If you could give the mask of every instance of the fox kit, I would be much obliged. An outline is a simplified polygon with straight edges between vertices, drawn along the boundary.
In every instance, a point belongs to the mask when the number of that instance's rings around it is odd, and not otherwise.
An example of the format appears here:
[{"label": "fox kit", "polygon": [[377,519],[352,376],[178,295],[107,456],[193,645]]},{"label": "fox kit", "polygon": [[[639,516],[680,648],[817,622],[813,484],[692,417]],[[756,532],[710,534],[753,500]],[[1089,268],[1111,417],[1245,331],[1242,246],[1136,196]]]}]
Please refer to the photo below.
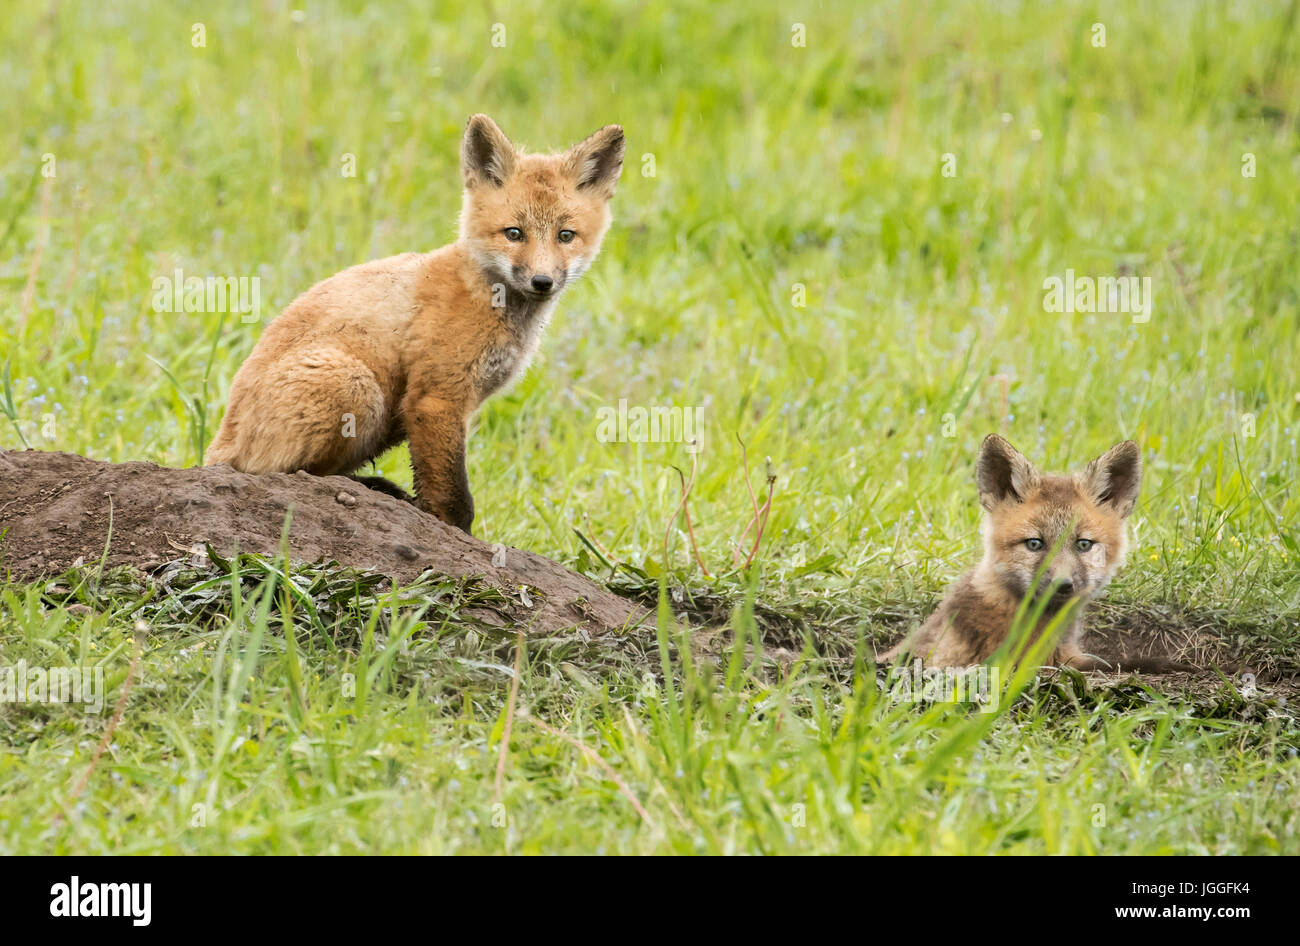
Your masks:
[{"label": "fox kit", "polygon": [[[625,141],[621,127],[609,124],[561,155],[527,154],[515,147],[489,117],[475,114],[469,121],[461,148],[464,194],[457,242],[429,253],[408,253],[351,267],[307,290],[270,323],[232,383],[229,408],[207,454],[207,463],[226,463],[249,473],[305,471],[317,475],[348,474],[396,444],[408,439],[418,506],[468,533],[475,513],[465,466],[468,422],[481,404],[526,369],[562,290],[582,276],[595,258],[611,221],[609,207],[622,167]],[[384,481],[361,480],[369,484],[401,491]]]},{"label": "fox kit", "polygon": [[917,632],[880,658],[889,661],[902,652],[936,667],[966,666],[985,662],[1007,640],[1018,606],[1028,597],[1045,608],[1031,639],[1036,641],[1063,609],[1068,608],[1051,662],[1081,669],[1111,669],[1108,662],[1081,652],[1081,613],[1086,602],[1101,591],[1124,563],[1127,546],[1126,521],[1135,506],[1141,474],[1140,450],[1133,441],[1121,442],[1074,475],[1041,474],[1006,439],[992,434],[984,440],[976,466],[980,502],[986,512],[982,530],[986,554],[978,566],[955,581],[936,610]]}]

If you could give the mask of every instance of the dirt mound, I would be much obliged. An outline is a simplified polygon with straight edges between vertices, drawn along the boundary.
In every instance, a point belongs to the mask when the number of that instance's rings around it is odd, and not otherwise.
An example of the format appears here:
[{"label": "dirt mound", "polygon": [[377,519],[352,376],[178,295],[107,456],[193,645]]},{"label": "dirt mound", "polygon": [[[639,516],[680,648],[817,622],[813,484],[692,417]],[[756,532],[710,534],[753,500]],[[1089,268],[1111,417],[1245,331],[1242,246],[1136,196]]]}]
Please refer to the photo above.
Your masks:
[{"label": "dirt mound", "polygon": [[276,554],[287,514],[292,510],[289,538],[290,558],[300,562],[328,561],[384,574],[402,583],[428,570],[455,577],[475,576],[504,593],[510,604],[502,608],[513,621],[531,630],[548,632],[576,626],[595,634],[636,624],[647,610],[535,553],[488,545],[395,498],[344,477],[315,477],[305,473],[250,475],[224,465],[176,470],[142,462],[111,464],[72,454],[29,451],[0,451],[0,570],[19,580],[31,580],[82,564],[96,565],[107,551],[105,566],[132,565],[146,569],[183,556],[206,543],[223,556],[239,552]]}]

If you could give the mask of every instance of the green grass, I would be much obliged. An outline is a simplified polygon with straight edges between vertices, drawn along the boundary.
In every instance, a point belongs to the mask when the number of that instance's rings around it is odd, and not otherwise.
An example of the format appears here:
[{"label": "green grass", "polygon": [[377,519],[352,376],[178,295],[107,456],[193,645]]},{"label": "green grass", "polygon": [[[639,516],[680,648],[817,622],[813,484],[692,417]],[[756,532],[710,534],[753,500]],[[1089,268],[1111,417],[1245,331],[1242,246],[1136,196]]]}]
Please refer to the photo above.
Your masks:
[{"label": "green grass", "polygon": [[[587,642],[563,635],[527,643],[500,794],[495,783],[515,655],[514,634],[477,626],[459,613],[468,589],[435,580],[391,595],[334,572],[296,571],[297,595],[247,561],[242,576],[174,571],[167,585],[91,575],[54,586],[0,586],[0,664],[104,664],[113,704],[127,675],[136,620],[147,624],[136,684],[111,744],[79,798],[72,795],[109,718],[46,705],[0,705],[0,851],[392,851],[1297,853],[1298,743],[1293,708],[1239,697],[1230,682],[1195,696],[1044,678],[994,713],[890,703],[853,656],[918,619],[979,551],[972,464],[981,437],[998,429],[1044,468],[1073,468],[1126,436],[1139,440],[1146,469],[1129,566],[1109,593],[1105,615],[1163,613],[1294,674],[1300,631],[1300,113],[1300,32],[1296,0],[1254,4],[859,4],[592,4],[461,6],[311,4],[297,23],[286,6],[29,5],[2,18],[0,196],[0,447],[74,451],[102,459],[194,464],[221,415],[232,376],[262,328],[226,314],[154,312],[153,279],[171,274],[260,277],[263,322],[311,284],[357,261],[450,242],[459,205],[458,138],[468,114],[488,111],[518,143],[561,148],[609,121],[625,125],[629,154],[602,258],[562,302],[533,370],[482,411],[469,453],[479,536],[590,567],[578,530],[634,569],[616,576],[645,593],[667,572],[673,612],[726,619],[749,648],[693,662],[671,619],[656,635]],[[690,508],[712,582],[693,569],[680,531],[665,566],[662,543],[690,457],[680,444],[609,444],[596,439],[597,411],[620,401],[702,408],[707,426]],[[1151,276],[1153,315],[1045,313],[1042,282],[1065,273]],[[750,574],[728,568],[750,511],[738,435],[760,483],[767,456],[779,478],[764,544]],[[597,752],[647,812],[643,819],[610,774],[568,740]],[[410,483],[401,449],[379,461],[383,474]],[[807,47],[790,45],[794,21],[806,24]],[[195,803],[220,813],[192,827]]]}]

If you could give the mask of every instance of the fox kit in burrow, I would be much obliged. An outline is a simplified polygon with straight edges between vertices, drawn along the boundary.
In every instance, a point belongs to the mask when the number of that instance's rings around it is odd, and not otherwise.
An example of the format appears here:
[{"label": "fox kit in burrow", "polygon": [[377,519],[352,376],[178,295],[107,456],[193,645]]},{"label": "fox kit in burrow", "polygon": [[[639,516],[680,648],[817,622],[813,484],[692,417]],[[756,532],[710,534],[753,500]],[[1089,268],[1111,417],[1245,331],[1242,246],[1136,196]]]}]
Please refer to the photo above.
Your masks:
[{"label": "fox kit in burrow", "polygon": [[1141,475],[1140,451],[1133,441],[1121,442],[1074,475],[1041,474],[1004,438],[990,434],[983,443],[976,466],[980,503],[986,511],[982,529],[985,553],[979,565],[953,583],[938,608],[915,633],[880,658],[888,661],[904,653],[934,667],[959,667],[982,663],[993,655],[1008,638],[1017,609],[1026,598],[1045,607],[1029,639],[1036,642],[1063,609],[1070,608],[1054,633],[1060,634],[1050,662],[1082,669],[1111,669],[1109,663],[1081,651],[1083,606],[1104,588],[1124,562],[1127,546],[1126,521],[1135,506]]},{"label": "fox kit in burrow", "polygon": [[[527,154],[515,147],[489,117],[475,114],[468,123],[461,150],[464,191],[458,242],[429,253],[409,253],[351,267],[307,290],[270,323],[232,383],[229,408],[207,454],[207,463],[225,463],[249,473],[305,471],[317,475],[348,474],[396,444],[409,440],[417,505],[468,533],[475,513],[465,466],[468,423],[480,404],[525,370],[561,291],[587,271],[610,224],[609,205],[622,169],[625,142],[621,127],[609,124],[561,155]],[[359,478],[368,485],[397,490],[383,480]]]}]

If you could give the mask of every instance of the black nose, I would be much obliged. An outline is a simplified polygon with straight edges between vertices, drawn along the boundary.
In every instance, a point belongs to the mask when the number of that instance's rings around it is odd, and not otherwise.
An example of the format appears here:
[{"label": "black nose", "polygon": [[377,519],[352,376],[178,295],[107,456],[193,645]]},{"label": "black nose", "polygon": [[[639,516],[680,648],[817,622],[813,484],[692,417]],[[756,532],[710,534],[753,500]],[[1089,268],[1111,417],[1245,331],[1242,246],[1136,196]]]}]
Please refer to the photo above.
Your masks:
[{"label": "black nose", "polygon": [[548,276],[539,274],[532,277],[531,282],[531,286],[534,291],[541,292],[549,292],[554,285],[554,280]]},{"label": "black nose", "polygon": [[1063,580],[1058,580],[1055,584],[1055,593],[1063,597],[1069,596],[1073,594],[1074,588],[1073,582],[1068,579]]}]

